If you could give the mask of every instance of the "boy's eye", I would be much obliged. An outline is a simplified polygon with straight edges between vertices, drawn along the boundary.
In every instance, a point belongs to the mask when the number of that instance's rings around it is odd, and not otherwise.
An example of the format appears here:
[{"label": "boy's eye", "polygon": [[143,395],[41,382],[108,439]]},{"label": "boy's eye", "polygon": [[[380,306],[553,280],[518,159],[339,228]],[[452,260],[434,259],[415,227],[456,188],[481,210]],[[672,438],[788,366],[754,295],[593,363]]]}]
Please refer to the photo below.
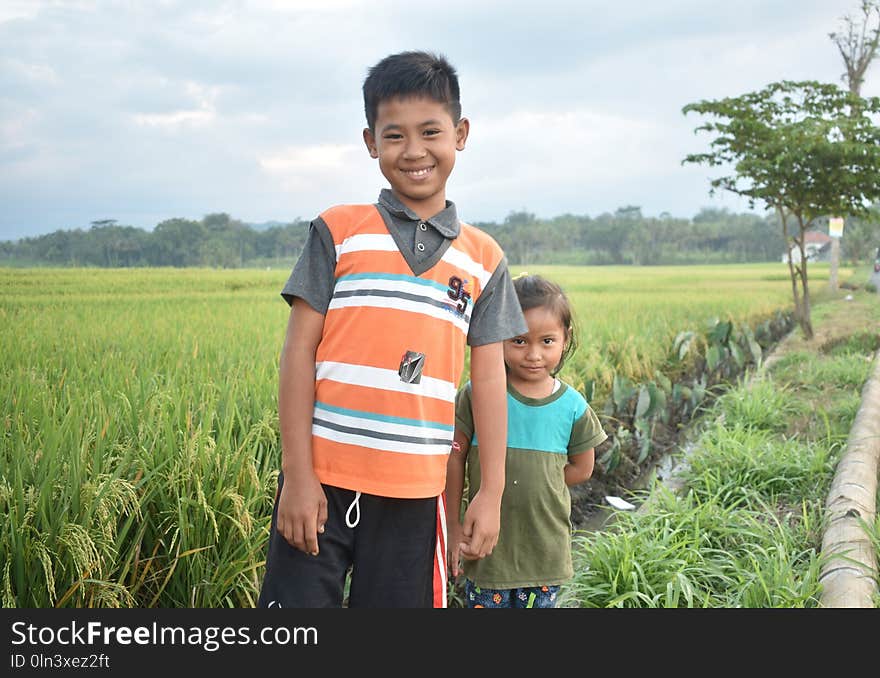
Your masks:
[{"label": "boy's eye", "polygon": [[441,131],[436,129],[429,129],[424,131],[424,135],[427,136],[431,136],[436,135],[441,133]]},{"label": "boy's eye", "polygon": [[383,134],[383,139],[388,140],[395,140],[400,139],[402,138],[402,134],[396,133],[388,133],[384,135]]},{"label": "boy's eye", "polygon": [[521,345],[525,344],[525,340],[521,338],[517,337],[518,338],[514,338],[511,340],[513,344],[517,345]]}]

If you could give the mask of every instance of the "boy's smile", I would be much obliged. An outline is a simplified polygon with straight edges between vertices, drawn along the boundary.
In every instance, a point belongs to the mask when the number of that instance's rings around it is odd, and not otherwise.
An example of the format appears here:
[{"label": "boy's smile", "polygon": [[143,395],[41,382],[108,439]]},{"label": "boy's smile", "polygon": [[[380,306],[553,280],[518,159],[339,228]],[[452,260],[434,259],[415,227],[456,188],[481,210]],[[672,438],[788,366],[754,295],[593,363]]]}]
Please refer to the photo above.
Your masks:
[{"label": "boy's smile", "polygon": [[381,172],[389,182],[392,190],[401,202],[423,219],[428,219],[447,207],[445,189],[447,180],[454,166],[456,152],[464,149],[469,129],[469,121],[463,117],[456,126],[445,105],[428,97],[414,96],[403,98],[395,97],[378,104],[374,133],[367,129],[362,133],[371,157],[378,158]]}]

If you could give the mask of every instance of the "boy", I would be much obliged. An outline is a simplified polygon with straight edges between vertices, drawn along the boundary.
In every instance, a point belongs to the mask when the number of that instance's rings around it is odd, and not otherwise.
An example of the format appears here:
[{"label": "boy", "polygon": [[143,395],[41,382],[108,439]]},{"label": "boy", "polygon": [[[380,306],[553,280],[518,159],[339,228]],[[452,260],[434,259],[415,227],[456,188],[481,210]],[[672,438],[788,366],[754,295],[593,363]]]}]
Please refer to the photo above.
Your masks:
[{"label": "boy", "polygon": [[506,445],[506,385],[502,341],[527,330],[500,247],[486,234],[458,221],[455,205],[445,199],[446,182],[469,133],[469,121],[461,116],[457,74],[445,58],[424,52],[405,52],[387,57],[371,68],[362,86],[368,127],[362,132],[366,147],[390,185],[373,205],[337,205],[312,221],[306,246],[281,294],[292,307],[280,361],[278,410],[283,454],[259,607],[341,607],[346,573],[351,568],[349,607],[446,607],[445,472],[453,436],[455,395],[463,369],[466,342],[471,348],[471,373],[476,427],[480,435],[483,482],[465,517],[463,554],[470,559],[490,554],[498,538]]}]

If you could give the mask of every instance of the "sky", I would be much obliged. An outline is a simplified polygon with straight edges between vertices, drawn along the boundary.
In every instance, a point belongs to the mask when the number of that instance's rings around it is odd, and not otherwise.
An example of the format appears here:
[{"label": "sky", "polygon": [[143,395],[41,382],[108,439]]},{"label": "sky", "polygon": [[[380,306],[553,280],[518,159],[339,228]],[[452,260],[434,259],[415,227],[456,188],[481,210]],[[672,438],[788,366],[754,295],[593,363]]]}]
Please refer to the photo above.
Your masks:
[{"label": "sky", "polygon": [[[743,94],[782,79],[843,83],[844,62],[828,34],[841,28],[844,15],[858,16],[859,0],[632,0],[518,1],[445,0],[430,3],[387,0],[150,0],[1,0],[0,5],[0,241],[80,228],[105,218],[148,230],[167,218],[197,219],[220,211],[247,223],[311,219],[333,203],[374,202],[386,183],[362,142],[364,121],[361,85],[369,67],[388,54],[422,48],[444,54],[459,72],[463,113],[470,121],[470,136],[446,188],[464,221],[500,221],[516,210],[548,219],[565,213],[594,216],[634,204],[647,216],[691,217],[706,207],[745,212],[749,206],[731,193],[709,196],[710,168],[680,163],[687,154],[708,150],[710,137],[693,132],[703,119],[680,110],[688,103]],[[880,97],[880,60],[870,68],[861,94]]]}]

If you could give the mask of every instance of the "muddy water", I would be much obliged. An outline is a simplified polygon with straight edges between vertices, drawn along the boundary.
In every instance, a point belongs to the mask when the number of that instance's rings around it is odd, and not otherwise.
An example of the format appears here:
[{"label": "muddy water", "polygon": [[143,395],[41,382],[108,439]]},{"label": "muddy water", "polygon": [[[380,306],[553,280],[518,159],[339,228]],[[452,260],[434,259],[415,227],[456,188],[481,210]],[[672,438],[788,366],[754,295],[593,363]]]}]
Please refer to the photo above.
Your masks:
[{"label": "muddy water", "polygon": [[[687,457],[695,445],[690,438],[677,449],[660,457],[655,463],[647,467],[632,485],[632,491],[638,491],[645,490],[651,487],[655,480],[675,492],[679,491],[683,486],[683,482],[679,474],[687,468]],[[576,526],[578,531],[600,531],[608,528],[619,514],[625,510],[614,508],[607,500],[603,505]],[[631,496],[619,497],[636,506],[634,510],[639,511],[645,502],[644,497],[640,495],[641,503]]]}]

